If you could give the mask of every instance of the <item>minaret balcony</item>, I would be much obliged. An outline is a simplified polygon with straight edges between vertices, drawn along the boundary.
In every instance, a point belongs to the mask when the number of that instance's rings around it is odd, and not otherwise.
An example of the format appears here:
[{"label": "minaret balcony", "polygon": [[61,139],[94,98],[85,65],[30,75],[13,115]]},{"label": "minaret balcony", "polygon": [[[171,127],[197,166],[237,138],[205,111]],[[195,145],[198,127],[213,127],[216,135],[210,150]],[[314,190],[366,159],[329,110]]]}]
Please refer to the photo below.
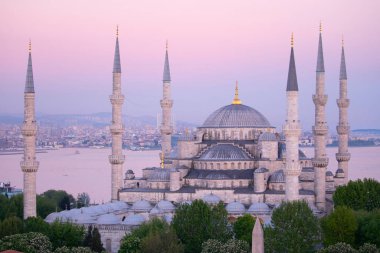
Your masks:
[{"label": "minaret balcony", "polygon": [[124,125],[120,124],[113,124],[110,126],[110,130],[111,134],[122,134],[124,131]]},{"label": "minaret balcony", "polygon": [[348,99],[339,98],[341,99],[337,99],[337,104],[339,108],[348,108],[350,103],[350,100]]},{"label": "minaret balcony", "polygon": [[286,168],[284,174],[285,172],[285,176],[299,176],[300,174],[300,170],[298,169],[290,169]]},{"label": "minaret balcony", "polygon": [[160,130],[161,134],[165,134],[167,135],[172,133],[173,131],[173,127],[171,126],[161,126]]},{"label": "minaret balcony", "polygon": [[109,155],[109,162],[112,164],[123,164],[125,160],[125,155]]},{"label": "minaret balcony", "polygon": [[327,103],[328,97],[327,95],[313,95],[313,101],[315,105],[319,105],[323,106]]},{"label": "minaret balcony", "polygon": [[339,162],[344,162],[349,161],[351,156],[350,153],[346,152],[347,153],[336,153],[336,160]]},{"label": "minaret balcony", "polygon": [[320,124],[316,126],[313,126],[312,128],[313,134],[316,135],[327,135],[328,131],[328,126],[324,124]]},{"label": "minaret balcony", "polygon": [[341,135],[348,134],[350,130],[350,128],[349,124],[339,124],[336,128],[338,134]]},{"label": "minaret balcony", "polygon": [[21,161],[20,164],[21,167],[23,172],[35,172],[37,171],[39,166],[39,162],[34,160],[30,160],[32,161]]},{"label": "minaret balcony", "polygon": [[110,95],[109,97],[112,105],[122,105],[124,102],[124,95],[120,94],[112,94],[114,95]]},{"label": "minaret balcony", "polygon": [[285,136],[300,136],[301,132],[301,128],[299,124],[297,123],[288,123],[284,125],[283,126],[283,131]]},{"label": "minaret balcony", "polygon": [[173,104],[173,100],[167,99],[164,99],[160,100],[161,109],[162,108],[172,108]]},{"label": "minaret balcony", "polygon": [[22,129],[21,127],[21,132],[23,136],[35,136],[37,132],[37,128],[35,123],[31,123],[26,124],[23,124]]},{"label": "minaret balcony", "polygon": [[313,167],[317,167],[322,168],[327,167],[329,160],[327,157],[323,157],[319,158],[313,158],[312,161],[312,165]]}]

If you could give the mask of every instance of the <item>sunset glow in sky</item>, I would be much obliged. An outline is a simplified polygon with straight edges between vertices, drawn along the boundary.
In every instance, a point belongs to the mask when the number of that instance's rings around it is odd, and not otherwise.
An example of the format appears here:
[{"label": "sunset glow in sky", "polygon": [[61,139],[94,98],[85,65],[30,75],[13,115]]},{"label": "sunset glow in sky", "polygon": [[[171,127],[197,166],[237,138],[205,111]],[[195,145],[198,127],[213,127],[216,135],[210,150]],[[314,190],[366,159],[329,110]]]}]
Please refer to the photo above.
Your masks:
[{"label": "sunset glow in sky", "polygon": [[326,92],[329,96],[327,111],[328,124],[333,132],[338,120],[338,109],[335,101],[338,97],[340,56],[342,34],[344,35],[348,80],[348,95],[351,100],[349,115],[352,128],[380,128],[380,1],[355,1],[351,0],[317,1],[227,1],[222,0],[166,1],[100,1],[96,0],[66,1],[0,1],[0,113],[23,113],[23,93],[26,73],[28,40],[32,39],[32,48],[37,112],[51,114],[77,114],[112,111],[108,97],[112,90],[112,70],[115,41],[116,25],[119,25],[119,34],[122,70],[122,87],[126,100],[122,112],[132,115],[155,115],[161,111],[159,101],[162,95],[162,76],[166,38],[169,42],[169,53],[172,81],[173,112],[176,119],[201,124],[209,114],[220,107],[232,102],[235,80],[239,81],[241,99],[243,103],[261,111],[275,127],[280,127],[285,120],[285,91],[290,51],[290,35],[294,31],[295,41],[295,55],[300,95],[300,117],[304,130],[310,130],[314,120],[314,107],[311,97],[314,92],[319,22],[323,23],[323,40],[326,75]]}]

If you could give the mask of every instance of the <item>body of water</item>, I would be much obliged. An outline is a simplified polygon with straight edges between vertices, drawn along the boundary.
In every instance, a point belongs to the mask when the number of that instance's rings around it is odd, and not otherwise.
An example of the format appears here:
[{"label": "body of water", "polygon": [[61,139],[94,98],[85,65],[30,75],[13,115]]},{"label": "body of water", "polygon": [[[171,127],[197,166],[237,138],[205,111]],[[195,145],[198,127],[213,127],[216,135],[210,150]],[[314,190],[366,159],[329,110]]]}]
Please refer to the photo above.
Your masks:
[{"label": "body of water", "polygon": [[[75,196],[81,192],[88,192],[92,201],[99,203],[109,201],[111,192],[111,166],[108,161],[108,156],[112,151],[109,149],[82,149],[66,148],[37,154],[37,158],[40,162],[40,166],[37,175],[37,192],[40,193],[50,189],[62,189]],[[349,165],[349,178],[354,180],[358,178],[371,177],[380,181],[380,147],[357,147],[350,148],[351,158]],[[128,169],[134,170],[136,176],[141,176],[142,169],[146,167],[159,166],[160,162],[158,149],[153,151],[124,151],[126,158],[124,165],[124,172]],[[9,181],[18,188],[22,188],[23,176],[19,164],[22,158],[21,154],[15,155],[0,155],[0,181]],[[337,148],[327,148],[327,153],[330,159],[328,169],[335,173],[337,166],[335,155]],[[313,148],[300,148],[308,157],[312,157],[314,152]],[[78,155],[76,151],[80,151]]]}]

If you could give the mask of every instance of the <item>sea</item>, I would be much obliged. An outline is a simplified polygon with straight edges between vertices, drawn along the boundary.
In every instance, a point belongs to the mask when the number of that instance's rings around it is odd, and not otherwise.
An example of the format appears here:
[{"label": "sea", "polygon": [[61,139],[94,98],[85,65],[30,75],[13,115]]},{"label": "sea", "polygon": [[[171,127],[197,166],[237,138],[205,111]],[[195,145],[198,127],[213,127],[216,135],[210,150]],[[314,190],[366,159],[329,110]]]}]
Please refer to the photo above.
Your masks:
[{"label": "sea", "polygon": [[[39,169],[37,173],[37,193],[42,193],[50,189],[64,190],[76,197],[78,193],[86,192],[90,195],[91,203],[101,203],[109,201],[111,193],[111,166],[108,161],[108,157],[111,153],[110,148],[99,149],[83,148],[79,149],[73,148],[63,148],[56,150],[50,150],[45,153],[37,153],[37,159],[40,163]],[[374,178],[380,182],[380,146],[375,147],[353,147],[348,150],[351,154],[351,159],[349,163],[349,178],[353,180],[360,178]],[[143,151],[137,151],[123,150],[126,157],[124,165],[124,171],[132,169],[137,177],[142,175],[142,168],[151,167],[157,167],[160,165],[159,150]],[[23,177],[20,165],[22,154],[14,154],[10,155],[0,155],[0,182],[9,182],[17,188],[22,188],[23,182]],[[335,158],[336,147],[327,148],[327,153],[329,157],[329,163],[328,170],[330,170],[335,174],[337,167],[337,162]],[[301,149],[308,157],[312,157],[314,152],[313,148],[306,147]]]}]

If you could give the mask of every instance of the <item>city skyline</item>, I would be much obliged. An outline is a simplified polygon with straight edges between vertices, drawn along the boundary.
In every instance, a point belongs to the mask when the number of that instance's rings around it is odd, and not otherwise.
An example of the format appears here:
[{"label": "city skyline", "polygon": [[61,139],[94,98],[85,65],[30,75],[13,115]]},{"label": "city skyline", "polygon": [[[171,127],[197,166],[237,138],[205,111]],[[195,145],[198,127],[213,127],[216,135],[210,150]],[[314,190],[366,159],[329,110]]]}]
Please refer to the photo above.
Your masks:
[{"label": "city skyline", "polygon": [[[303,130],[308,131],[313,123],[313,103],[311,97],[314,91],[319,23],[322,20],[326,71],[326,92],[329,97],[327,108],[327,121],[332,133],[337,123],[338,108],[335,101],[338,97],[340,53],[342,34],[344,34],[348,80],[348,96],[351,101],[349,112],[352,129],[361,128],[380,128],[380,119],[367,113],[380,106],[378,99],[380,89],[375,85],[380,78],[376,68],[380,65],[379,32],[376,28],[376,8],[379,4],[367,3],[357,7],[353,2],[340,1],[333,4],[323,1],[312,5],[298,1],[290,2],[298,7],[282,10],[284,3],[270,4],[243,2],[238,5],[224,2],[217,5],[212,1],[198,5],[194,3],[180,4],[167,1],[159,3],[128,3],[113,1],[109,5],[91,2],[90,10],[84,11],[90,2],[86,1],[79,3],[69,1],[68,3],[3,3],[0,27],[3,32],[1,38],[3,45],[0,49],[0,91],[3,95],[0,105],[1,113],[22,113],[22,98],[25,76],[28,39],[32,40],[35,86],[37,92],[36,112],[47,114],[81,114],[112,111],[107,98],[111,91],[110,86],[116,25],[119,25],[120,53],[123,66],[122,85],[126,99],[123,111],[129,115],[156,115],[160,110],[161,83],[165,50],[165,40],[169,40],[172,83],[173,113],[176,119],[202,124],[208,115],[221,106],[231,103],[234,93],[235,80],[239,80],[240,96],[244,104],[251,106],[265,115],[273,126],[280,127],[285,119],[286,98],[285,93],[290,41],[290,33],[295,32],[295,47],[300,94],[300,118]],[[361,16],[351,20],[356,12],[361,12]]]}]

